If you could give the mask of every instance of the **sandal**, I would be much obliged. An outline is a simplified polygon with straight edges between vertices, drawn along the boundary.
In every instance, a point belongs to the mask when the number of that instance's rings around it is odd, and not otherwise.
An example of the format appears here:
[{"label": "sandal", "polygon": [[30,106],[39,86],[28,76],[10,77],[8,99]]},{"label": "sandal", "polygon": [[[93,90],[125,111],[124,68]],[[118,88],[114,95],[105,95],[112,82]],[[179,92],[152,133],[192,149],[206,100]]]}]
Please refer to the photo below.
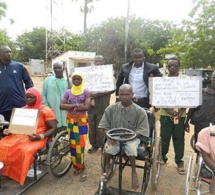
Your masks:
[{"label": "sandal", "polygon": [[178,168],[177,169],[179,174],[181,175],[185,175],[186,173],[186,171],[183,165],[182,166],[178,166]]},{"label": "sandal", "polygon": [[89,150],[88,148],[88,153],[92,154],[98,151],[98,148],[92,146]]},{"label": "sandal", "polygon": [[74,172],[73,173],[75,176],[80,175],[83,171],[85,169],[82,168],[74,167]]},{"label": "sandal", "polygon": [[83,182],[87,180],[87,175],[86,171],[83,170],[80,176],[80,181]]}]

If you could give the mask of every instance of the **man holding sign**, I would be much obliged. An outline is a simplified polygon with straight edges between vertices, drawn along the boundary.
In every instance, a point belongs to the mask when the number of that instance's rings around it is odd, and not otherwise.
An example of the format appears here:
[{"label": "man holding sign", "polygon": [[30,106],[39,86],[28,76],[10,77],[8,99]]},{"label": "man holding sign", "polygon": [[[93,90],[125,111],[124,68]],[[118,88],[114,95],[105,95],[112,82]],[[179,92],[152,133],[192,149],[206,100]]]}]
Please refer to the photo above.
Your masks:
[{"label": "man holding sign", "polygon": [[[186,109],[182,108],[164,108],[160,110],[160,120],[161,126],[160,131],[160,135],[162,139],[162,154],[164,163],[166,163],[168,159],[166,155],[167,155],[171,138],[172,136],[175,155],[175,163],[177,164],[178,168],[178,173],[183,175],[186,174],[186,170],[184,168],[184,162],[182,159],[184,155],[184,123],[186,115]],[[180,61],[176,58],[175,57],[169,59],[167,65],[169,73],[168,77],[178,77],[179,75]]]},{"label": "man holding sign", "polygon": [[[104,133],[99,130],[98,127],[99,123],[101,119],[105,109],[109,106],[110,98],[110,96],[115,90],[112,91],[91,93],[91,108],[88,113],[89,114],[88,118],[89,126],[89,140],[92,147],[87,151],[91,154],[94,153],[98,150],[98,148],[102,146],[104,137]],[[100,55],[96,55],[94,59],[94,65],[104,65],[104,61],[103,56]]]}]

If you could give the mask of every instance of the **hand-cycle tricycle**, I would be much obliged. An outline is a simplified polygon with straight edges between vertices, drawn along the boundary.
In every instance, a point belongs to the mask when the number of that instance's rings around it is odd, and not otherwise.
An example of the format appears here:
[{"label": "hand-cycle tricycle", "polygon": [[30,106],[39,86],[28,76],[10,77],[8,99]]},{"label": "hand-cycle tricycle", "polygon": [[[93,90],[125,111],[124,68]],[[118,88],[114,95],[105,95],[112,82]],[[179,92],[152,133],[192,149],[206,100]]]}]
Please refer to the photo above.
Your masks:
[{"label": "hand-cycle tricycle", "polygon": [[[48,140],[45,148],[39,148],[37,153],[34,156],[34,161],[31,167],[28,172],[24,185],[21,185],[15,181],[7,177],[1,175],[1,170],[4,166],[2,162],[0,162],[0,194],[9,195],[18,195],[23,193],[34,184],[39,180],[49,173],[56,177],[60,177],[66,174],[69,170],[72,164],[71,160],[70,153],[69,139],[67,130],[66,130],[59,133],[54,137]],[[4,126],[8,126],[9,124],[1,115],[0,120],[0,130],[2,136],[2,131]]]},{"label": "hand-cycle tricycle", "polygon": [[[108,172],[106,174],[106,159],[105,161],[106,156],[103,149],[101,156],[102,177],[101,175],[98,189],[95,193],[95,195],[144,195],[146,191],[150,177],[150,171],[151,173],[151,189],[154,190],[157,188],[159,175],[162,162],[161,145],[161,138],[157,134],[155,126],[153,113],[146,109],[149,123],[150,133],[150,137],[146,140],[141,141],[138,147],[138,154],[136,158],[136,162],[137,160],[141,161],[141,165],[136,164],[136,168],[143,169],[143,176],[141,188],[141,192],[123,190],[122,183],[122,177],[123,171],[126,166],[131,166],[128,157],[123,160],[125,155],[123,151],[123,142],[125,142],[134,139],[136,136],[135,132],[129,129],[123,128],[118,128],[112,129],[106,132],[106,137],[113,140],[120,142],[120,152],[116,155],[112,156],[110,167]],[[114,188],[108,184],[112,177],[117,165],[119,165],[118,182],[118,188]]]}]

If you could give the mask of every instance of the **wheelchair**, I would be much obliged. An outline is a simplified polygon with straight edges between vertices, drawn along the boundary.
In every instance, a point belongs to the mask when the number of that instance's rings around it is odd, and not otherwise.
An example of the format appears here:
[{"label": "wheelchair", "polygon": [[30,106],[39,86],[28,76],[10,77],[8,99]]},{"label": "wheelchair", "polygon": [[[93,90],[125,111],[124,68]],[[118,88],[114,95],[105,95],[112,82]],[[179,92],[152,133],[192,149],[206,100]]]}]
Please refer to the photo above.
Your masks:
[{"label": "wheelchair", "polygon": [[[155,127],[154,116],[152,112],[148,110],[146,110],[148,116],[148,120],[150,129],[150,136],[147,140],[141,141],[138,147],[138,154],[135,160],[143,161],[142,165],[136,164],[136,168],[143,169],[143,176],[141,188],[141,192],[126,191],[122,189],[122,177],[123,169],[127,166],[131,166],[129,162],[128,158],[123,162],[124,153],[122,149],[122,144],[123,142],[131,140],[137,136],[134,131],[124,128],[118,128],[109,130],[106,134],[106,137],[120,142],[120,150],[119,154],[112,156],[110,164],[111,165],[108,173],[105,172],[106,163],[104,149],[101,156],[102,177],[101,175],[98,189],[94,195],[111,195],[116,194],[131,195],[133,194],[144,195],[146,191],[150,178],[150,172],[151,174],[151,188],[153,191],[157,188],[160,171],[162,162],[161,139],[157,134]],[[108,185],[108,183],[111,179],[115,171],[117,165],[119,165],[118,188],[114,188]]]},{"label": "wheelchair", "polygon": [[185,193],[186,195],[190,195],[194,194],[199,195],[211,193],[215,194],[214,184],[215,180],[214,176],[214,172],[205,164],[201,155],[201,152],[198,156],[197,153],[194,153],[194,154],[190,156],[188,166],[186,178]]},{"label": "wheelchair", "polygon": [[[61,177],[65,175],[69,170],[72,165],[70,154],[70,149],[68,131],[66,130],[59,133],[54,137],[50,137],[47,142],[46,147],[42,149],[38,149],[38,152],[34,156],[34,161],[30,168],[26,178],[26,180],[23,186],[11,179],[7,177],[1,175],[1,169],[0,172],[0,194],[11,195],[15,194],[18,195],[23,193],[34,184],[41,179],[46,175],[49,174],[55,177]],[[3,120],[2,115],[0,118],[0,131],[2,132],[4,126],[8,126],[9,124],[8,122]],[[4,164],[0,167],[3,168]]]}]

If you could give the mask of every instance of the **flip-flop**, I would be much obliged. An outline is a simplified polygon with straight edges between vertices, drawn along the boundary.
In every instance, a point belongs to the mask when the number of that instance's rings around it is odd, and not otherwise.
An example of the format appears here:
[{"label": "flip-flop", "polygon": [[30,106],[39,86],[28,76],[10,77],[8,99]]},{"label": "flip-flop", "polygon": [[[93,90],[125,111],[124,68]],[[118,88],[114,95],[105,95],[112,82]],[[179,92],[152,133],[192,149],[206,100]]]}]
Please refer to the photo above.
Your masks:
[{"label": "flip-flop", "polygon": [[83,169],[75,168],[74,172],[73,173],[75,176],[80,175],[83,171]]},{"label": "flip-flop", "polygon": [[184,166],[178,166],[178,168],[177,169],[179,174],[181,175],[185,175],[186,173],[186,168],[185,170]]},{"label": "flip-flop", "polygon": [[83,182],[87,180],[87,175],[86,171],[82,171],[81,175],[80,176],[80,181]]}]

